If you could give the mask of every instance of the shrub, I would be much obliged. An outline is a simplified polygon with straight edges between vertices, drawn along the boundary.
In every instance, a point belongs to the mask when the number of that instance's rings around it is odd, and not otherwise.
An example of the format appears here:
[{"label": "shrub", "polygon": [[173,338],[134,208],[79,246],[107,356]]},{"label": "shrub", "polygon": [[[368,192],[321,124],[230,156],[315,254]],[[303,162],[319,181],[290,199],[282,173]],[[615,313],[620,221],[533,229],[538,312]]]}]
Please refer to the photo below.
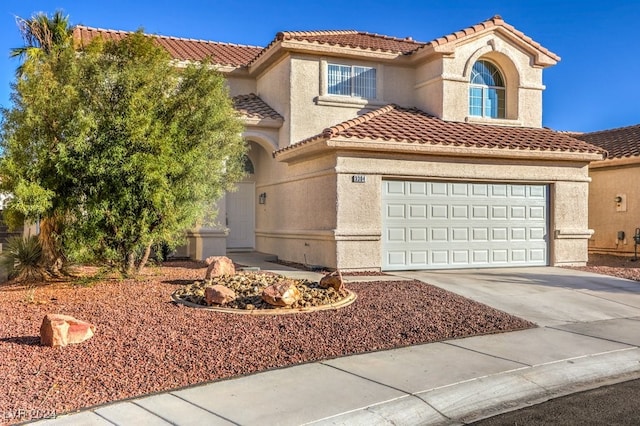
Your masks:
[{"label": "shrub", "polygon": [[24,237],[11,237],[3,248],[2,254],[0,254],[0,263],[7,271],[10,278],[14,278],[20,281],[29,281],[43,279],[47,273],[42,263],[43,257],[42,246],[36,236]]}]

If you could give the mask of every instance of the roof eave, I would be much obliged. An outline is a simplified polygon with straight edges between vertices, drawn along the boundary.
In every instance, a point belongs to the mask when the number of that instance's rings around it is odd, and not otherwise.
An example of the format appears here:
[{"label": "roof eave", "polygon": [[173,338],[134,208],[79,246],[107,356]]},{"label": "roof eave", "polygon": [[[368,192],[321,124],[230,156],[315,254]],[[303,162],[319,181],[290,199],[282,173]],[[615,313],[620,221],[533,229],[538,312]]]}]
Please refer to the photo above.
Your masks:
[{"label": "roof eave", "polygon": [[533,65],[537,67],[544,68],[555,65],[562,59],[557,55],[550,51],[545,51],[541,49],[536,45],[522,38],[509,28],[500,24],[499,26],[492,26],[462,37],[438,43],[430,43],[419,49],[412,55],[414,61],[420,61],[435,55],[454,55],[458,45],[463,44],[483,36],[491,32],[496,32],[500,33],[511,40],[515,44],[525,51],[532,55]]},{"label": "roof eave", "polygon": [[382,153],[395,153],[438,156],[513,159],[543,161],[564,161],[586,163],[603,159],[603,154],[591,152],[538,150],[520,149],[490,148],[467,146],[457,146],[411,142],[342,138],[338,137],[329,139],[319,137],[282,151],[274,153],[274,157],[279,161],[293,163],[318,154],[328,148],[333,149]]},{"label": "roof eave", "polygon": [[611,158],[597,160],[591,163],[589,167],[592,169],[601,169],[608,168],[629,166],[640,165],[640,156],[636,155],[634,156]]},{"label": "roof eave", "polygon": [[292,40],[278,40],[268,48],[249,65],[249,72],[252,74],[258,74],[270,65],[275,62],[285,53],[298,53],[314,55],[336,56],[341,57],[354,57],[385,62],[410,61],[410,56],[399,52],[395,52],[375,50],[344,46],[314,43],[306,41]]},{"label": "roof eave", "polygon": [[254,117],[243,115],[241,117],[242,122],[247,126],[251,126],[267,128],[280,128],[283,123],[283,119],[276,119],[269,117],[259,118],[261,117]]}]

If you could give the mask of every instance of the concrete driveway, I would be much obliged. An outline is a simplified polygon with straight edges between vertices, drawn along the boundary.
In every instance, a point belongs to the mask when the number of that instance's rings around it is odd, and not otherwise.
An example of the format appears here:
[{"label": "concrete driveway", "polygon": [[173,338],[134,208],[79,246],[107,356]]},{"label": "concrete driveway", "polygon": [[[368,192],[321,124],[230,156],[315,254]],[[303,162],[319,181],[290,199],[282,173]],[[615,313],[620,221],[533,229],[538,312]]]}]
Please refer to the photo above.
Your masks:
[{"label": "concrete driveway", "polygon": [[[529,267],[522,268],[478,269],[427,271],[406,271],[393,274],[398,276],[416,279],[439,287],[531,321],[541,326],[557,326],[570,323],[579,323],[613,319],[634,318],[640,317],[640,282],[568,269],[551,267]],[[636,319],[635,326],[640,325]]]}]

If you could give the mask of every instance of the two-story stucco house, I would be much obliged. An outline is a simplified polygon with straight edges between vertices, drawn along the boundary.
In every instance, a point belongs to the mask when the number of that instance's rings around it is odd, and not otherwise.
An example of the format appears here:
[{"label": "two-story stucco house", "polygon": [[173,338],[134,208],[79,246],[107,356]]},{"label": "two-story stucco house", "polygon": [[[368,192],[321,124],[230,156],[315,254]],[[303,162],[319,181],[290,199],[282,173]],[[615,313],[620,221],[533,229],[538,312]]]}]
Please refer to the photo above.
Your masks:
[{"label": "two-story stucco house", "polygon": [[[236,249],[254,250],[277,255],[280,259],[349,270],[389,270],[584,264],[587,259],[587,241],[591,234],[587,223],[588,163],[604,157],[600,148],[542,127],[543,70],[558,63],[559,57],[497,17],[429,42],[351,31],[280,32],[265,48],[160,36],[153,37],[173,55],[177,65],[211,56],[228,81],[230,92],[246,126],[244,135],[249,145],[246,180],[219,202],[220,227],[189,231],[189,254],[198,259]],[[98,35],[118,39],[128,33],[78,26],[75,37],[85,41]]]}]

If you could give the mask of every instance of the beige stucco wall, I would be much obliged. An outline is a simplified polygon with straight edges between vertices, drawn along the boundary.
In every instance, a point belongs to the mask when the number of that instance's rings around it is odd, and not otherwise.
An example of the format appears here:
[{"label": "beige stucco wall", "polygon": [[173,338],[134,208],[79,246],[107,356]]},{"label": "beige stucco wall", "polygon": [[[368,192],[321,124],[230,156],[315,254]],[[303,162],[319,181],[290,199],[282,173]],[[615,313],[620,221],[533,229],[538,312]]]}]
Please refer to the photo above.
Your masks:
[{"label": "beige stucco wall", "polygon": [[256,94],[283,117],[284,121],[280,131],[278,143],[281,148],[289,145],[291,141],[290,133],[291,119],[291,110],[292,106],[290,101],[291,95],[291,61],[286,57],[274,64],[257,77],[256,88]]},{"label": "beige stucco wall", "polygon": [[244,95],[245,94],[255,93],[257,89],[256,79],[248,75],[241,77],[231,75],[227,75],[226,78],[227,84],[229,88],[229,92],[230,96]]},{"label": "beige stucco wall", "polygon": [[[394,103],[407,107],[414,106],[413,97],[413,91],[414,69],[406,66],[398,66],[386,63],[322,56],[313,56],[297,54],[292,56],[290,60],[291,66],[290,87],[290,116],[286,118],[290,123],[288,129],[289,133],[288,142],[295,143],[322,132],[322,130],[387,104]],[[328,63],[344,64],[375,67],[377,75],[377,99],[372,100],[356,99],[344,96],[331,96],[326,94],[326,68]]]},{"label": "beige stucco wall", "polygon": [[542,68],[531,66],[532,56],[509,42],[504,36],[498,33],[489,33],[482,36],[466,40],[456,47],[455,54],[446,54],[437,59],[429,58],[426,62],[418,64],[416,70],[416,106],[445,120],[456,121],[483,121],[477,118],[468,116],[468,86],[471,68],[478,59],[489,59],[499,68],[506,80],[506,120],[503,124],[508,124],[529,127],[542,127],[542,92],[544,88],[542,81]]},{"label": "beige stucco wall", "polygon": [[256,204],[256,250],[277,255],[281,259],[314,265],[334,265],[336,252],[334,233],[336,226],[336,176],[333,172],[335,165],[334,157],[330,155],[293,165],[274,161],[271,157],[271,153],[252,143],[252,159],[256,168],[256,192],[267,194],[266,204]]},{"label": "beige stucco wall", "polygon": [[[595,232],[589,243],[589,251],[597,253],[610,253],[620,255],[633,255],[634,249],[634,242],[633,237],[636,228],[640,228],[640,185],[635,184],[640,176],[639,164],[630,164],[622,166],[609,168],[591,168],[590,173],[592,180],[589,193],[589,225]],[[617,239],[619,230],[625,232],[625,238],[621,240]],[[619,206],[615,199],[618,195],[622,196],[623,201]]]},{"label": "beige stucco wall", "polygon": [[[589,182],[586,163],[554,162],[532,162],[524,160],[500,160],[407,155],[395,155],[344,153],[333,154],[328,151],[325,155],[301,160],[280,169],[281,175],[272,172],[270,184],[258,184],[269,193],[267,205],[259,207],[262,211],[258,212],[257,250],[275,254],[282,259],[343,269],[364,270],[381,269],[381,241],[382,230],[381,207],[382,180],[390,178],[432,180],[540,183],[550,184],[549,240],[551,265],[581,265],[586,261],[588,231],[586,198]],[[355,174],[366,176],[366,183],[353,183],[351,177]]]}]

